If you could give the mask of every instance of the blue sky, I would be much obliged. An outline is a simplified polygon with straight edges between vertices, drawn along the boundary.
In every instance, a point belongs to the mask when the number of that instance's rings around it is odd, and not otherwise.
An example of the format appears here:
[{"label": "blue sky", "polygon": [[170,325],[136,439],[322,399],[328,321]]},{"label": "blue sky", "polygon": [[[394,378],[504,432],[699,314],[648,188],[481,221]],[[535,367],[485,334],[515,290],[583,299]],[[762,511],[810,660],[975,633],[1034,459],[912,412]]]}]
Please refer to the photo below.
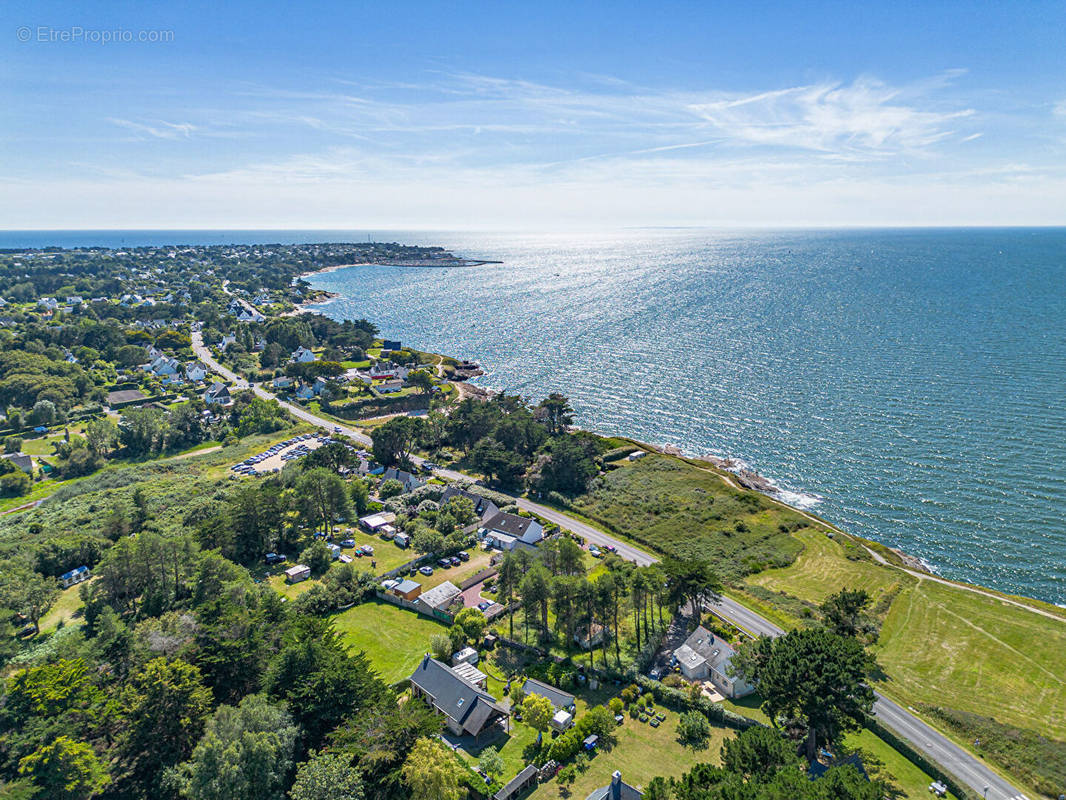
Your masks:
[{"label": "blue sky", "polygon": [[0,75],[0,210],[5,228],[214,228],[247,227],[400,228],[600,228],[639,225],[845,225],[1066,224],[1066,3],[958,3],[634,4],[622,3],[163,3],[81,1],[5,3],[0,48],[5,68]]}]

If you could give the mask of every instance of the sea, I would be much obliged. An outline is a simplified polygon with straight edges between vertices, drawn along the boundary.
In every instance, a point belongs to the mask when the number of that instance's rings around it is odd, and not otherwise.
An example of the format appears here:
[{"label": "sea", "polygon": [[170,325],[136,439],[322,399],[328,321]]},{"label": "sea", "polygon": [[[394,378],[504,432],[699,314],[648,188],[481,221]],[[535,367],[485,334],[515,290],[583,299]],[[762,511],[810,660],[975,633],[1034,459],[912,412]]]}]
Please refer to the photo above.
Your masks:
[{"label": "sea", "polygon": [[98,231],[0,232],[0,247],[360,241],[440,245],[463,257],[503,262],[476,267],[434,268],[355,266],[315,275],[311,284],[339,296],[315,307],[335,319],[368,318],[387,336],[424,349],[476,360],[486,371],[477,384],[537,399],[555,390],[569,396],[582,428],[680,447],[685,453],[733,458],[772,481],[781,499],[861,535],[916,555],[943,576],[1066,605],[1066,229],[753,230],[637,229],[595,233],[392,231]]}]

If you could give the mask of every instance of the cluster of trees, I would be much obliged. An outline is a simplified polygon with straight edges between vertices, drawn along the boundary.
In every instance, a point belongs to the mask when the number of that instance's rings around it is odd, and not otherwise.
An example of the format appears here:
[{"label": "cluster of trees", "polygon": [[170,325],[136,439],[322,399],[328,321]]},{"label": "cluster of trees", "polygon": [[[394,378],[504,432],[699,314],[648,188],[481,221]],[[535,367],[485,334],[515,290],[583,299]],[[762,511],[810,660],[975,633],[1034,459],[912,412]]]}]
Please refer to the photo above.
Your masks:
[{"label": "cluster of trees", "polygon": [[783,797],[792,800],[883,800],[887,795],[886,785],[878,781],[871,781],[851,765],[830,767],[823,776],[813,781],[809,779],[794,744],[772,729],[755,726],[726,741],[721,750],[722,765],[699,764],[679,778],[656,778],[649,782],[644,793],[645,800],[778,800]]},{"label": "cluster of trees", "polygon": [[410,453],[417,448],[433,452],[449,447],[464,453],[460,465],[486,476],[491,484],[506,488],[519,488],[525,482],[531,491],[541,494],[556,492],[571,496],[584,492],[590,479],[599,473],[597,461],[604,448],[603,439],[584,432],[571,433],[568,428],[573,419],[573,411],[566,397],[553,393],[535,406],[517,395],[499,394],[486,401],[468,398],[458,403],[447,416],[432,412],[425,418],[396,417],[374,431],[374,458],[386,465],[410,466]]},{"label": "cluster of trees", "polygon": [[51,404],[51,416],[55,416],[56,411],[65,411],[75,404],[89,397],[94,385],[92,378],[79,364],[67,363],[61,351],[37,353],[19,349],[0,351],[0,405],[11,408],[10,419],[14,422],[19,409],[26,410],[28,424],[50,424],[51,420],[47,422],[38,422],[32,417],[37,412],[36,405],[43,401]]},{"label": "cluster of trees", "polygon": [[[659,564],[641,567],[612,555],[605,559],[606,570],[591,579],[586,577],[582,549],[571,537],[559,536],[542,543],[536,554],[520,549],[506,553],[500,563],[497,579],[498,601],[505,606],[517,598],[523,611],[524,637],[528,640],[530,633],[543,642],[554,637],[569,649],[578,641],[589,642],[589,665],[594,665],[598,647],[604,668],[610,668],[610,651],[616,668],[623,667],[623,626],[631,619],[631,646],[637,652],[657,641],[655,635],[666,626],[679,606],[695,606],[697,619],[701,603],[714,599],[722,584],[708,561],[667,559]],[[513,638],[514,614],[509,619],[509,632]]]}]

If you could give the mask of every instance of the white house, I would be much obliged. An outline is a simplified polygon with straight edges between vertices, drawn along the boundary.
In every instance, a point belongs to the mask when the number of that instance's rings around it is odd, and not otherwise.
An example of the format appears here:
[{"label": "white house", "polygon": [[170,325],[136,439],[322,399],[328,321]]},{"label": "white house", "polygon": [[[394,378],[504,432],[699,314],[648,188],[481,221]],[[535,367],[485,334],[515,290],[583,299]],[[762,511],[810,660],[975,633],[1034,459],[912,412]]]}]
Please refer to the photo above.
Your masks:
[{"label": "white house", "polygon": [[371,379],[393,379],[406,380],[410,370],[407,367],[389,362],[378,361],[372,364],[368,372]]},{"label": "white house", "polygon": [[197,382],[205,379],[207,374],[207,369],[203,364],[197,361],[189,362],[185,365],[185,375],[188,380]]},{"label": "white house", "polygon": [[287,376],[280,376],[274,378],[272,381],[272,386],[276,389],[284,389],[292,387],[294,382],[292,378]]},{"label": "white house", "polygon": [[55,298],[47,297],[38,299],[37,303],[38,307],[46,310],[55,311],[59,306],[58,302]]},{"label": "white house", "polygon": [[229,405],[232,401],[227,385],[220,382],[216,382],[211,384],[205,392],[203,399],[206,404],[210,404]]},{"label": "white house", "polygon": [[485,539],[501,550],[511,550],[520,544],[527,546],[534,546],[544,537],[542,525],[535,519],[515,515],[503,512],[499,512],[484,523],[483,528]]},{"label": "white house", "polygon": [[87,566],[80,566],[61,575],[59,579],[64,588],[68,588],[72,586],[87,580],[91,577],[91,572]]},{"label": "white house", "polygon": [[297,363],[309,363],[316,360],[314,353],[310,350],[302,346],[300,346],[297,350],[292,353],[290,357],[290,361]]},{"label": "white house", "polygon": [[691,680],[710,680],[722,695],[731,698],[738,698],[754,692],[754,687],[742,679],[731,675],[730,664],[735,651],[726,641],[700,626],[690,636],[674,653],[683,676]]}]

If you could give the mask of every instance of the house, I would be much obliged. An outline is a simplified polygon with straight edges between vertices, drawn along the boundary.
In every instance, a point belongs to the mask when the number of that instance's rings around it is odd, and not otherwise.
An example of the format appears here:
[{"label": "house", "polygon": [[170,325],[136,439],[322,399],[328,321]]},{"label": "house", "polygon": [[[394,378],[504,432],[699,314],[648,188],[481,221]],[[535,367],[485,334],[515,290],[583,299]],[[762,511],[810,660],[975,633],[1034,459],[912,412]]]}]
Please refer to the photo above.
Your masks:
[{"label": "house", "polygon": [[380,393],[392,393],[401,391],[404,386],[403,380],[397,379],[392,379],[388,380],[385,380],[373,387],[375,389]]},{"label": "house", "polygon": [[300,345],[290,356],[290,361],[297,363],[309,363],[316,360],[315,356],[312,351]]},{"label": "house", "polygon": [[731,698],[738,698],[754,692],[754,687],[740,678],[730,675],[730,664],[735,651],[724,639],[717,637],[701,625],[690,636],[674,653],[683,675],[690,680],[710,680],[722,695]]},{"label": "house", "polygon": [[396,545],[401,548],[407,548],[410,544],[410,538],[408,534],[401,532],[394,535],[393,540]]},{"label": "house", "polygon": [[522,686],[522,691],[524,695],[532,694],[547,698],[555,709],[573,712],[577,706],[575,696],[548,684],[529,677]]},{"label": "house", "polygon": [[150,361],[155,361],[155,360],[165,356],[164,352],[153,346],[152,346],[147,350]]},{"label": "house", "polygon": [[409,579],[406,579],[401,581],[389,590],[392,594],[412,602],[418,599],[422,592],[422,587],[420,583]]},{"label": "house", "polygon": [[280,376],[272,379],[272,387],[275,389],[286,389],[292,387],[294,382],[292,378],[287,376]]},{"label": "house", "polygon": [[490,500],[481,496],[462,489],[454,485],[450,485],[444,491],[441,498],[441,506],[453,498],[460,497],[468,499],[473,503],[475,513],[482,522],[494,516],[499,512],[499,508]]},{"label": "house", "polygon": [[74,306],[79,306],[83,304],[83,298],[79,296],[67,296],[66,301],[67,305]]},{"label": "house", "polygon": [[214,382],[206,390],[203,397],[205,403],[210,404],[229,405],[232,401],[227,385],[220,382]]},{"label": "house", "polygon": [[219,344],[219,350],[225,351],[230,344],[236,343],[236,339],[235,335],[231,334],[224,335]]},{"label": "house", "polygon": [[303,383],[295,389],[294,394],[297,398],[307,400],[313,399],[316,394],[311,384]]},{"label": "house", "polygon": [[204,380],[207,374],[207,368],[201,363],[197,361],[192,361],[185,364],[185,375],[188,380],[196,382]]},{"label": "house", "polygon": [[390,467],[383,472],[382,480],[398,480],[403,486],[405,492],[410,492],[425,485],[425,482],[421,480],[413,474],[394,467]]},{"label": "house", "polygon": [[643,458],[647,456],[647,452],[643,450],[639,450],[628,454],[626,457],[628,461],[636,461]]},{"label": "house", "polygon": [[22,453],[15,453],[13,454],[5,454],[1,457],[10,461],[13,465],[24,472],[32,475],[33,467],[32,456]]},{"label": "house", "polygon": [[286,582],[290,584],[300,582],[309,578],[311,574],[310,567],[302,564],[298,564],[284,571]]},{"label": "house", "polygon": [[262,322],[265,318],[262,314],[254,310],[250,310],[246,308],[242,308],[241,312],[237,316],[238,322]]},{"label": "house", "polygon": [[39,298],[37,302],[37,306],[45,310],[54,311],[58,308],[59,304],[56,299],[49,297]]},{"label": "house", "polygon": [[622,781],[621,772],[616,770],[612,775],[610,784],[595,790],[587,796],[585,800],[641,800],[644,796],[642,791]]},{"label": "house", "polygon": [[402,381],[406,379],[409,373],[409,369],[404,366],[385,361],[378,361],[372,365],[366,374],[372,379],[397,379]]},{"label": "house", "polygon": [[495,734],[499,729],[501,721],[505,727],[509,714],[491,695],[464,679],[454,670],[426,654],[410,677],[413,694],[422,698],[445,718],[446,727],[456,736],[473,736],[476,742]]},{"label": "house", "polygon": [[363,517],[359,519],[360,525],[372,533],[376,533],[381,529],[395,522],[396,518],[396,514],[389,512],[384,512]]},{"label": "house", "polygon": [[150,371],[157,376],[161,377],[179,375],[182,370],[182,365],[176,358],[165,356],[159,356],[148,365],[146,371]]},{"label": "house", "polygon": [[462,592],[448,580],[425,592],[418,598],[417,605],[422,612],[431,615],[437,615],[446,613],[447,609]]},{"label": "house", "polygon": [[67,588],[87,580],[91,577],[91,572],[87,566],[80,566],[61,575],[59,579],[63,587]]},{"label": "house", "polygon": [[402,345],[400,341],[396,340],[383,340],[382,351],[398,351],[402,349]]},{"label": "house", "polygon": [[512,550],[520,543],[529,546],[533,546],[543,538],[543,526],[533,518],[523,517],[503,512],[499,512],[484,523],[485,538],[501,550]]}]

